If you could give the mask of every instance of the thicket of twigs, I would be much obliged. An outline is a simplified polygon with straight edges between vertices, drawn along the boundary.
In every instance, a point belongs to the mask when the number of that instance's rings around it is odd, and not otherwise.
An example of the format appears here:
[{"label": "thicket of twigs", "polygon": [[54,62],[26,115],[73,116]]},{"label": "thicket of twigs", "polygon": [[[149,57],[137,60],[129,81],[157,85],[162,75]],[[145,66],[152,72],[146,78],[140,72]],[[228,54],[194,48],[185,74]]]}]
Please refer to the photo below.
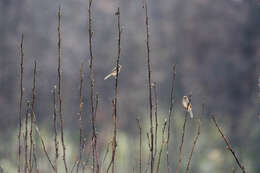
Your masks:
[{"label": "thicket of twigs", "polygon": [[[37,61],[34,62],[34,66],[31,98],[25,101],[23,80],[24,74],[24,51],[23,47],[26,42],[22,33],[20,47],[20,86],[19,115],[18,113],[19,126],[17,148],[17,173],[23,172],[27,173],[38,172],[42,172],[39,167],[41,163],[36,152],[43,152],[51,168],[50,172],[94,172],[116,172],[117,147],[120,142],[120,138],[118,138],[118,109],[118,89],[120,86],[120,75],[119,71],[121,50],[121,36],[123,32],[121,25],[120,16],[121,12],[119,7],[115,12],[115,16],[117,19],[117,55],[115,60],[116,74],[114,78],[114,97],[112,102],[113,122],[113,130],[111,133],[111,141],[107,141],[106,152],[102,159],[100,152],[97,147],[99,137],[96,126],[98,123],[96,119],[99,106],[99,97],[95,90],[95,85],[94,64],[95,58],[93,50],[93,34],[92,23],[94,16],[92,16],[92,0],[89,0],[88,12],[89,18],[89,27],[88,31],[89,39],[89,77],[88,86],[84,86],[84,80],[88,80],[84,74],[86,68],[82,63],[80,68],[79,109],[78,116],[79,130],[79,134],[78,138],[79,142],[77,157],[72,164],[68,164],[66,142],[63,125],[64,119],[63,115],[62,84],[62,14],[61,6],[58,11],[57,42],[57,59],[58,63],[57,70],[57,84],[53,86],[52,95],[52,104],[53,117],[50,129],[53,129],[53,142],[51,145],[55,154],[48,152],[46,141],[37,125],[37,115],[35,112],[35,105],[37,85]],[[178,155],[173,155],[169,151],[170,145],[170,139],[174,138],[171,127],[174,116],[173,110],[176,78],[178,74],[176,65],[172,65],[172,70],[171,87],[169,94],[169,114],[165,120],[161,120],[158,114],[158,102],[157,83],[152,80],[152,71],[150,55],[150,36],[149,27],[150,27],[147,1],[144,0],[143,4],[144,16],[144,25],[146,30],[146,34],[144,38],[146,46],[146,59],[147,79],[147,91],[149,107],[149,131],[145,131],[142,120],[137,117],[137,125],[139,141],[136,145],[139,151],[136,154],[138,166],[133,169],[133,172],[160,172],[160,168],[165,167],[168,172],[190,172],[190,166],[192,162],[192,156],[196,153],[196,149],[201,131],[202,120],[204,116],[204,103],[202,106],[202,113],[191,121],[197,122],[196,134],[191,148],[189,154],[187,162],[183,162],[183,145],[185,142],[185,133],[188,116],[188,111],[185,111],[180,139],[175,139],[178,143]],[[215,125],[227,148],[231,153],[242,172],[246,172],[244,167],[218,123],[214,115],[211,115],[212,119],[212,125]],[[88,123],[83,121],[83,109],[90,109],[91,115],[91,131],[83,132],[84,126]],[[90,91],[89,99],[90,105],[84,105],[83,91],[86,89]],[[143,153],[149,151],[149,160],[144,160]],[[36,140],[40,140],[41,151],[37,151]],[[165,155],[166,165],[160,162]],[[177,167],[171,167],[173,160],[176,162]],[[192,96],[190,93],[188,104],[191,104]],[[85,133],[91,134],[89,139],[86,139]],[[91,148],[90,152],[86,152],[87,148]],[[162,156],[162,152],[167,153]],[[159,125],[158,121],[163,122]],[[182,170],[184,166],[186,170]]]}]

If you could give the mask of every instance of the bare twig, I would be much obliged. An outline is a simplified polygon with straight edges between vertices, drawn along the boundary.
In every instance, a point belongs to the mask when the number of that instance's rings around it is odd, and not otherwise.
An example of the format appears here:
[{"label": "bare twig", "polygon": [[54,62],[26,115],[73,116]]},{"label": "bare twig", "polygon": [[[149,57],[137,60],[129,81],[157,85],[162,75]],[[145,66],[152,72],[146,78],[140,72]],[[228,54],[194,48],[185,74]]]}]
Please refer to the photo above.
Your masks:
[{"label": "bare twig", "polygon": [[32,164],[33,148],[33,126],[35,119],[35,112],[34,107],[35,103],[36,91],[35,93],[36,85],[36,79],[37,67],[37,63],[35,59],[34,64],[33,81],[32,94],[32,98],[31,109],[32,109],[30,126],[30,145],[29,162],[29,173],[33,172],[32,171],[32,166],[33,162]]},{"label": "bare twig", "polygon": [[236,154],[234,150],[229,143],[228,140],[223,133],[220,128],[219,125],[218,125],[216,120],[214,116],[212,114],[212,119],[214,123],[217,128],[223,139],[226,144],[227,149],[231,152],[236,161],[238,165],[242,171],[243,173],[247,172],[245,170],[245,168],[239,160],[237,155]]},{"label": "bare twig", "polygon": [[25,128],[24,143],[25,147],[24,148],[24,173],[27,173],[28,167],[28,120],[30,113],[30,103],[28,100],[26,103],[26,107],[27,111],[26,109],[25,120]]},{"label": "bare twig", "polygon": [[147,4],[147,0],[144,0],[145,17],[146,33],[146,39],[147,55],[147,59],[148,81],[149,99],[149,107],[150,129],[150,145],[151,145],[150,149],[151,165],[150,163],[151,173],[153,173],[154,163],[154,142],[153,125],[153,118],[152,113],[153,115],[152,96],[151,78],[151,72],[150,55],[150,43],[149,26],[148,9]]},{"label": "bare twig", "polygon": [[56,86],[55,84],[52,91],[53,97],[53,121],[54,135],[54,139],[55,155],[55,159],[54,164],[56,173],[58,172],[58,161],[59,153],[58,146],[57,131],[57,120],[56,105]]},{"label": "bare twig", "polygon": [[[176,173],[178,173],[182,159],[182,149],[184,141],[185,131],[187,119],[188,113],[188,112],[185,108],[185,118],[182,130],[182,134],[181,143],[179,147],[178,160],[176,171]],[[191,94],[189,97],[189,100],[188,107],[191,103]]]},{"label": "bare twig", "polygon": [[23,81],[24,67],[23,62],[24,64],[24,57],[23,44],[24,36],[22,33],[21,37],[20,50],[20,55],[21,59],[20,64],[20,91],[19,108],[19,112],[18,116],[19,124],[18,141],[18,173],[22,172],[21,171],[21,136],[22,120],[22,111],[23,95]]},{"label": "bare twig", "polygon": [[89,29],[88,27],[89,39],[89,44],[90,62],[89,66],[90,72],[90,98],[91,108],[92,126],[92,163],[93,173],[95,172],[96,165],[95,160],[95,153],[96,153],[95,149],[96,143],[96,138],[95,121],[95,117],[94,99],[94,75],[93,66],[93,62],[94,56],[93,58],[93,53],[92,48],[93,50],[92,40],[93,36],[92,25],[92,1],[94,0],[89,0],[88,9]]},{"label": "bare twig", "polygon": [[83,63],[81,64],[80,73],[80,91],[79,89],[80,97],[80,109],[78,114],[78,118],[80,131],[79,130],[80,135],[79,144],[79,160],[77,164],[77,168],[76,172],[78,173],[79,167],[81,163],[82,157],[82,148],[83,144],[82,137],[83,139],[82,130],[83,126],[82,122],[82,118],[83,104],[83,96],[82,92],[83,86],[83,80],[84,76],[83,71]]},{"label": "bare twig", "polygon": [[139,173],[143,172],[142,171],[142,128],[141,124],[140,119],[137,118],[137,120],[136,118],[138,126],[139,132]]},{"label": "bare twig", "polygon": [[190,153],[187,165],[186,169],[186,173],[188,173],[190,165],[190,164],[194,150],[200,134],[201,122],[201,121],[199,118],[198,123],[198,125],[197,134],[195,138],[194,139],[194,140],[191,153]]},{"label": "bare twig", "polygon": [[114,90],[115,94],[113,102],[113,115],[114,127],[113,134],[112,151],[112,157],[109,165],[107,169],[107,173],[112,165],[112,173],[114,173],[115,158],[117,143],[117,108],[118,90],[118,82],[119,68],[119,63],[121,52],[121,35],[122,31],[120,23],[120,8],[118,8],[115,14],[116,14],[118,23],[117,25],[118,29],[118,50],[117,55],[116,68],[116,72],[115,85]]},{"label": "bare twig", "polygon": [[46,149],[44,141],[37,126],[35,124],[35,129],[37,133],[40,138],[42,145],[43,150],[52,168],[54,172],[56,171],[55,167],[50,159],[49,155]]},{"label": "bare twig", "polygon": [[61,7],[59,7],[58,16],[58,87],[59,105],[59,109],[60,121],[61,139],[63,151],[63,157],[65,172],[68,173],[68,170],[66,160],[66,148],[64,140],[63,120],[62,109],[62,96],[61,92],[62,86],[61,69],[61,15],[62,17],[61,11]]},{"label": "bare twig", "polygon": [[157,149],[157,141],[158,125],[158,101],[157,88],[157,84],[158,83],[154,82],[153,81],[152,86],[154,90],[154,94],[155,108],[155,114],[154,112],[155,118],[155,144],[154,148],[155,148],[154,154],[154,158],[156,159]]},{"label": "bare twig", "polygon": [[[95,133],[95,137],[96,135],[94,146],[95,150],[95,154],[96,168],[96,173],[99,173],[100,165],[99,166],[98,156],[97,145],[97,141],[96,130]],[[97,93],[96,95],[96,100],[95,98],[96,102],[95,104],[94,119],[95,119],[94,122],[96,122],[96,118],[97,114],[98,106],[99,97]]]},{"label": "bare twig", "polygon": [[155,172],[159,173],[160,164],[162,151],[163,151],[163,148],[165,141],[164,137],[166,125],[167,123],[167,119],[165,119],[162,129],[162,136],[161,147],[159,153],[158,161],[157,166],[157,171]]},{"label": "bare twig", "polygon": [[170,106],[169,110],[168,123],[167,135],[166,146],[166,151],[167,167],[168,173],[170,173],[170,169],[169,154],[169,143],[170,139],[171,125],[170,127],[171,123],[171,119],[173,107],[174,99],[174,91],[175,87],[176,73],[176,65],[173,65],[173,69],[172,84],[171,90],[170,101]]}]

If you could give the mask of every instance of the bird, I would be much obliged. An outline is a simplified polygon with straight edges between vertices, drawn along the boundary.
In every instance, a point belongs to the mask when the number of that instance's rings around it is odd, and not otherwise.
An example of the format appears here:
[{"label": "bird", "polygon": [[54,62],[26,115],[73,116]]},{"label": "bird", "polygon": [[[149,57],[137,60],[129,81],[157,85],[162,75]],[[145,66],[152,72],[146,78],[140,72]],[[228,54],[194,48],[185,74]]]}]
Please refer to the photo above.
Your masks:
[{"label": "bird", "polygon": [[183,106],[187,112],[189,112],[191,118],[193,118],[192,107],[191,103],[190,102],[188,97],[187,96],[183,96],[183,98],[182,102]]},{"label": "bird", "polygon": [[[111,77],[111,76],[116,77],[117,73],[117,68],[115,67],[110,74],[109,74],[103,79],[105,80]],[[122,65],[118,64],[118,68],[119,66],[118,71],[119,73],[122,67]]]}]

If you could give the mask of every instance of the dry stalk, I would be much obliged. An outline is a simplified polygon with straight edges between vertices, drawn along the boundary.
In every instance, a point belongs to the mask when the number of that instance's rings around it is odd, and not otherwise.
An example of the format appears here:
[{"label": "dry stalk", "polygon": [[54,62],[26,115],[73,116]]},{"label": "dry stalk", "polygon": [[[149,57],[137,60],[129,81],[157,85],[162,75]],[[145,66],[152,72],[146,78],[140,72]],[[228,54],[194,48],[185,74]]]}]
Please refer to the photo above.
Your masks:
[{"label": "dry stalk", "polygon": [[22,120],[22,111],[23,95],[23,82],[24,66],[24,55],[23,46],[24,36],[22,33],[21,37],[20,50],[20,55],[21,59],[20,64],[20,91],[19,108],[19,112],[18,116],[19,124],[18,141],[18,173],[22,172],[21,171],[21,136]]},{"label": "dry stalk", "polygon": [[32,163],[33,147],[33,142],[34,144],[33,137],[33,126],[35,119],[35,112],[34,107],[35,103],[36,91],[35,93],[36,85],[36,79],[37,67],[37,63],[35,59],[34,64],[33,80],[32,95],[32,99],[31,108],[32,110],[31,115],[30,119],[31,117],[30,126],[30,145],[29,162],[29,173],[32,173],[32,167],[33,163]]},{"label": "dry stalk", "polygon": [[83,128],[82,118],[83,104],[83,96],[82,92],[83,84],[83,80],[84,76],[83,71],[83,64],[82,62],[80,69],[80,91],[79,89],[80,95],[80,109],[78,115],[79,126],[80,130],[79,131],[80,135],[79,144],[79,160],[77,164],[77,170],[76,172],[78,173],[79,167],[81,163],[82,157],[82,152],[83,140],[82,142],[83,134],[82,136]]},{"label": "dry stalk", "polygon": [[141,124],[140,119],[137,118],[137,122],[139,131],[139,173],[143,172],[142,171],[142,128]]},{"label": "dry stalk", "polygon": [[24,143],[25,147],[24,148],[24,173],[27,173],[28,167],[28,121],[30,113],[30,103],[28,100],[26,103],[26,107],[27,111],[26,109],[25,120],[25,125],[24,129],[25,127]]},{"label": "dry stalk", "polygon": [[150,55],[150,43],[149,26],[148,9],[147,4],[147,0],[144,0],[145,17],[146,35],[146,41],[147,55],[147,59],[148,81],[149,99],[149,109],[150,127],[150,154],[151,160],[150,165],[151,173],[153,173],[154,163],[154,141],[153,124],[153,110],[152,95],[151,78],[151,72]]},{"label": "dry stalk", "polygon": [[64,140],[63,120],[62,109],[62,85],[61,67],[61,15],[62,17],[61,11],[61,7],[59,7],[58,14],[58,88],[59,106],[59,111],[60,121],[61,139],[63,151],[63,160],[64,164],[65,172],[68,173],[68,170],[66,160],[66,148]]},{"label": "dry stalk", "polygon": [[158,125],[158,100],[157,87],[157,83],[155,82],[153,82],[152,86],[154,90],[154,94],[155,106],[155,114],[154,112],[155,118],[155,147],[154,147],[155,149],[154,153],[154,157],[156,160],[157,148],[157,141]]},{"label": "dry stalk", "polygon": [[167,119],[165,119],[162,129],[162,136],[161,147],[159,153],[158,161],[157,166],[157,171],[155,172],[159,173],[160,162],[161,160],[161,156],[163,149],[163,148],[165,141],[164,137],[166,125],[167,123]]},{"label": "dry stalk", "polygon": [[194,139],[194,140],[191,153],[190,153],[186,169],[186,173],[190,172],[189,171],[190,164],[194,150],[200,134],[201,122],[200,118],[198,121],[198,125],[197,134],[195,138]]},{"label": "dry stalk", "polygon": [[221,136],[223,139],[226,145],[226,148],[231,152],[237,163],[243,173],[247,172],[245,170],[245,168],[239,160],[237,155],[236,154],[234,150],[229,143],[227,138],[225,136],[217,123],[217,122],[214,116],[212,114],[212,119],[219,132],[221,135]]},{"label": "dry stalk", "polygon": [[[97,143],[97,136],[95,139],[94,147],[95,149],[95,155],[96,167],[97,169],[96,168],[96,173],[99,173],[100,167],[98,159]],[[95,118],[94,122],[96,122],[96,118],[97,114],[98,106],[99,97],[97,93],[96,95],[96,100],[95,98],[96,102],[95,105],[94,118]],[[95,131],[95,137],[96,135],[96,133]]]},{"label": "dry stalk", "polygon": [[95,121],[95,115],[94,110],[95,112],[94,103],[94,75],[93,66],[93,62],[94,56],[93,58],[93,53],[92,48],[93,50],[92,40],[93,36],[92,25],[92,1],[94,0],[89,0],[88,9],[89,29],[88,27],[89,39],[89,44],[90,62],[89,66],[90,72],[90,98],[91,108],[92,126],[92,160],[93,166],[92,164],[93,169],[93,173],[95,172],[96,165],[95,161],[96,159],[95,160],[96,147],[95,149],[96,143],[96,138]]},{"label": "dry stalk", "polygon": [[37,133],[40,138],[42,145],[43,150],[45,154],[45,155],[47,158],[54,172],[56,171],[55,167],[52,162],[46,149],[44,141],[37,126],[35,124],[35,129]]},{"label": "dry stalk", "polygon": [[114,95],[113,106],[113,121],[114,127],[113,134],[112,151],[112,157],[109,165],[106,172],[108,173],[109,170],[112,165],[112,173],[114,173],[115,162],[115,158],[117,143],[117,108],[118,90],[118,83],[119,67],[119,63],[121,52],[121,35],[122,31],[120,21],[120,8],[118,8],[115,14],[116,14],[118,23],[117,22],[118,32],[118,50],[117,54],[116,69],[115,85],[114,89],[115,97]]},{"label": "dry stalk", "polygon": [[[176,171],[176,173],[178,173],[182,159],[182,151],[184,140],[186,125],[188,113],[189,112],[185,109],[186,110],[185,113],[185,118],[182,130],[182,134],[181,143],[179,147],[178,160]],[[188,107],[191,103],[191,95],[189,95],[189,100]]]},{"label": "dry stalk", "polygon": [[52,91],[53,97],[53,123],[54,135],[54,139],[55,155],[55,159],[54,163],[55,171],[57,173],[58,171],[58,162],[59,152],[58,147],[57,126],[57,120],[56,105],[56,86],[55,84]]},{"label": "dry stalk", "polygon": [[166,151],[167,167],[168,173],[170,173],[170,169],[169,154],[169,143],[170,139],[171,125],[170,127],[171,123],[171,119],[173,107],[174,99],[174,91],[175,87],[176,73],[176,65],[173,65],[173,69],[172,82],[171,92],[170,99],[170,106],[169,110],[168,123],[167,135],[166,146]]}]

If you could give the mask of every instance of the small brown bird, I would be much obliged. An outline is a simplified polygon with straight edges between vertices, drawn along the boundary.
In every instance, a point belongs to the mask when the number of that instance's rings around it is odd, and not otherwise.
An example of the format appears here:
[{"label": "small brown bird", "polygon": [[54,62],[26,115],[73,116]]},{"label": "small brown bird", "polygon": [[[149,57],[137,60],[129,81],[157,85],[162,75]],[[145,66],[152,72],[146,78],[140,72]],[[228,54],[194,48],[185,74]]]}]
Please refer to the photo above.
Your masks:
[{"label": "small brown bird", "polygon": [[[103,79],[105,80],[111,77],[111,76],[116,77],[117,73],[117,68],[115,67],[110,74],[109,74]],[[118,72],[120,72],[120,71],[122,67],[123,66],[119,64],[118,67],[119,65]]]},{"label": "small brown bird", "polygon": [[190,102],[188,97],[186,96],[184,96],[183,99],[182,103],[184,108],[186,108],[184,109],[188,111],[186,112],[189,112],[191,118],[193,118],[192,107],[191,103]]}]

